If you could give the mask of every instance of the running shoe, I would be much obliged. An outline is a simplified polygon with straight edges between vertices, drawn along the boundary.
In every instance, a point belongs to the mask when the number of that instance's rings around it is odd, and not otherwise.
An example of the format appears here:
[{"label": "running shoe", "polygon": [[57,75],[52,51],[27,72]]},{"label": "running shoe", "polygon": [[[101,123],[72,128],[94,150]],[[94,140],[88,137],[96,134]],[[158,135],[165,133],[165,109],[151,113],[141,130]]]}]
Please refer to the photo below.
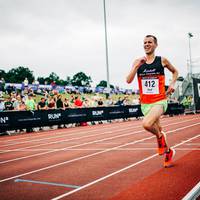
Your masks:
[{"label": "running shoe", "polygon": [[162,132],[162,136],[159,138],[157,138],[158,146],[158,153],[159,155],[163,155],[167,150],[166,136],[164,132]]},{"label": "running shoe", "polygon": [[168,168],[166,167],[171,167],[172,165],[172,159],[175,155],[175,150],[171,148],[169,148],[169,149],[166,153],[165,157],[164,166],[164,167]]}]

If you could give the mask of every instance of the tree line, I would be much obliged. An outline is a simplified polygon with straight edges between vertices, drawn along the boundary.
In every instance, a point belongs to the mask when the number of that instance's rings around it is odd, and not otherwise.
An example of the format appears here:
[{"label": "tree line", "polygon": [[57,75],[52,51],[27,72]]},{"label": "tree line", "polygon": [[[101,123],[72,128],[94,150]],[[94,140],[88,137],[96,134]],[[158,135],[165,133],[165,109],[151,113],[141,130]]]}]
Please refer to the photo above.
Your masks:
[{"label": "tree line", "polygon": [[[43,77],[41,76],[36,79],[34,75],[32,69],[31,71],[28,67],[20,66],[18,67],[10,69],[7,73],[5,70],[1,70],[0,68],[0,78],[4,78],[7,83],[22,83],[26,77],[30,83],[34,82],[36,80],[41,84],[50,84],[53,82],[54,82],[58,85],[65,86],[71,85],[73,86],[77,86],[90,87],[92,82],[92,78],[84,73],[85,72],[79,72],[72,76],[73,77],[67,76],[65,80],[61,79],[55,72],[51,72],[48,77]],[[103,80],[96,85],[99,86],[106,87],[107,85],[107,81]],[[113,84],[109,86],[112,88],[114,88]]]}]

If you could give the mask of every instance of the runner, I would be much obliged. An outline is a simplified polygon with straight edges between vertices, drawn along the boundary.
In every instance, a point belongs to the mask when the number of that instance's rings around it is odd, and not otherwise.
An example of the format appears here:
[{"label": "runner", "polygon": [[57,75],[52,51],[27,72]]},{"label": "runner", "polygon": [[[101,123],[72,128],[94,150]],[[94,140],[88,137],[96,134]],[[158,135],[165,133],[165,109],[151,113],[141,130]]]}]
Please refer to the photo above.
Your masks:
[{"label": "runner", "polygon": [[[176,80],[178,76],[178,71],[165,57],[155,56],[155,50],[157,46],[157,38],[152,35],[147,35],[144,39],[144,49],[146,56],[138,59],[136,59],[128,76],[127,77],[127,83],[131,83],[137,73],[139,87],[140,93],[141,109],[144,115],[143,124],[144,129],[150,132],[155,135],[156,135],[158,144],[158,154],[161,155],[165,154],[164,167],[170,167],[172,164],[172,159],[175,154],[175,150],[169,147],[166,141],[166,136],[161,127],[160,122],[160,118],[163,113],[167,110],[167,96],[174,92],[174,87]],[[172,74],[172,80],[166,92],[165,90],[165,76],[164,69],[167,68]]]}]

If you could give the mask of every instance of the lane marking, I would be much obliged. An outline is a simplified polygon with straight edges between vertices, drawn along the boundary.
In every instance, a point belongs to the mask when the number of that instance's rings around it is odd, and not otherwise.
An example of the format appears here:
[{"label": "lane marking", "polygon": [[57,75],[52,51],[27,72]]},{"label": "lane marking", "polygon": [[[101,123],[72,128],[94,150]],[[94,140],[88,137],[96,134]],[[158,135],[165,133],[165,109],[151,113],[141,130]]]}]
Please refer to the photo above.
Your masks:
[{"label": "lane marking", "polygon": [[[44,137],[50,136],[55,134],[57,135],[66,134],[66,133],[71,135],[71,133],[77,133],[77,130],[77,129],[82,131],[83,130],[81,133],[85,133],[85,127],[76,127],[76,130],[73,130],[68,128],[58,132],[58,130],[57,129],[49,130],[42,132],[38,132],[36,136],[36,134],[32,135],[25,135],[27,137],[22,137],[23,135],[17,135],[18,138],[6,140],[0,141],[0,143],[7,143],[5,142],[12,143],[13,141],[20,140],[25,140],[25,139],[29,140],[31,136],[32,137],[36,138],[46,136]],[[115,125],[124,125],[124,122],[119,122],[118,124],[114,123],[110,124],[105,124],[101,125],[103,129],[106,128],[111,128]],[[172,120],[172,118],[165,117],[167,118],[162,118],[162,122],[169,122],[174,121],[174,118],[179,118],[179,116],[174,116]],[[130,126],[134,126],[135,123],[139,121],[130,120],[132,121],[125,122],[132,125]],[[186,118],[185,116],[181,116],[187,119],[192,119],[193,117],[186,116],[188,117]],[[91,129],[96,128],[95,126],[90,126],[89,128]],[[127,123],[126,126],[127,128]],[[78,133],[79,134],[80,134],[80,132]]]},{"label": "lane marking", "polygon": [[[56,150],[49,151],[41,153],[39,153],[27,156],[17,158],[3,161],[0,162],[0,164],[2,164],[15,161],[25,159],[34,157],[43,155],[51,153],[54,153],[59,151],[63,151],[71,148],[82,146],[90,144],[93,144],[97,142],[102,141],[114,139],[121,137],[127,136],[130,135],[134,135],[141,132],[144,132],[144,130],[140,130],[142,131],[137,131],[130,133],[123,134],[108,138],[106,138],[98,140],[93,141],[80,144],[64,148]],[[121,132],[121,130],[117,131],[115,132]],[[105,134],[107,133],[102,133]],[[124,128],[123,130],[125,130]],[[98,133],[97,135],[99,135]]]},{"label": "lane marking", "polygon": [[197,184],[193,189],[192,187],[192,189],[189,193],[188,192],[186,196],[181,199],[184,200],[196,200],[200,195],[200,182],[198,183]]},{"label": "lane marking", "polygon": [[[87,135],[79,137],[75,137],[70,139],[62,140],[51,142],[44,143],[36,145],[25,147],[17,149],[12,149],[12,152],[14,150],[18,151],[19,150],[28,149],[34,147],[43,146],[47,145],[54,144],[62,143],[74,140],[79,140],[84,138],[88,138],[96,136],[103,135],[111,133],[113,133],[113,131],[105,131],[107,132],[93,134],[89,135]],[[115,132],[120,132],[124,130],[127,130],[132,129],[130,130],[134,129],[131,127],[130,128],[126,128],[115,130]],[[8,153],[7,152],[9,153],[11,150],[5,150],[6,152],[4,153]],[[138,128],[140,127],[142,126],[138,126]]]},{"label": "lane marking", "polygon": [[[44,151],[51,151],[55,150],[58,151],[90,151],[105,150],[109,150],[112,148],[69,148],[67,149],[36,149],[22,150],[19,152],[27,152]],[[127,151],[148,150],[155,150],[156,147],[136,147],[132,148],[122,148],[116,149],[113,151]],[[176,148],[176,150],[182,150],[180,151],[189,150],[200,150],[200,147],[196,147],[198,148]]]},{"label": "lane marking", "polygon": [[192,146],[200,146],[200,143],[189,143],[185,145]]},{"label": "lane marking", "polygon": [[76,189],[82,186],[78,186],[69,184],[64,184],[51,182],[37,181],[33,180],[21,179],[15,179],[14,182],[25,182],[39,184],[49,185],[58,186],[70,188],[75,188]]},{"label": "lane marking", "polygon": [[[108,150],[105,150],[98,152],[79,157],[63,162],[52,165],[42,168],[28,172],[21,174],[17,175],[7,178],[0,180],[0,183],[3,182],[10,180],[27,175],[42,171],[50,169],[56,167],[66,164],[81,160],[87,158],[91,157],[108,152],[113,150],[119,148],[133,144],[150,139],[155,138],[155,136],[150,136],[152,137],[149,137],[134,141],[134,142],[127,143],[119,146],[114,147]],[[191,126],[199,125],[200,123],[200,122],[198,123],[184,127],[173,130],[168,132],[176,132],[178,130],[182,130],[186,128],[193,127]],[[186,142],[184,142],[179,143],[182,144]],[[176,145],[174,147],[178,146],[180,145]],[[154,156],[157,155],[156,153]],[[197,137],[198,136],[194,137],[197,138]],[[199,134],[198,137],[200,136]],[[186,140],[189,141],[191,140]]]},{"label": "lane marking", "polygon": [[[0,145],[0,147],[12,146],[22,144],[37,142],[44,141],[51,139],[66,137],[66,132],[65,131],[64,135],[60,135],[51,137],[47,137],[40,139],[29,140],[21,142],[12,143],[10,144]],[[81,134],[84,133],[82,134],[86,133],[95,132],[99,130],[95,129],[94,130],[86,131],[81,132]],[[112,127],[108,128],[106,127],[101,129],[107,129],[109,130],[112,129],[110,130],[114,129],[114,130],[119,127]],[[70,133],[72,134],[67,135],[68,136],[74,135],[74,133]],[[131,125],[127,127],[133,128]],[[80,132],[78,133],[76,134],[80,134]],[[139,125],[138,126],[139,128]]]},{"label": "lane marking", "polygon": [[[67,149],[77,147],[86,145],[91,144],[98,142],[107,141],[105,140],[115,139],[119,137],[123,137],[129,135],[133,135],[141,132],[145,132],[145,130],[139,130],[141,131],[136,131],[131,133],[123,134],[108,138],[106,138],[98,140],[85,143],[78,145],[71,146],[69,147],[63,148],[62,151]],[[25,156],[13,159],[2,161],[1,160],[0,164],[2,164],[6,163],[20,160],[34,157],[43,155],[56,152],[61,151],[62,150],[53,150],[51,151],[41,153],[33,154],[34,155]],[[171,125],[183,123],[188,121],[187,119],[186,121],[178,122],[170,124],[163,126],[164,127],[171,126]],[[123,131],[125,130],[129,130],[129,128],[125,129],[123,129]],[[31,147],[26,147],[28,148],[21,148],[23,149],[27,149]],[[115,132],[119,132],[122,130],[119,130]],[[86,137],[88,136],[84,136],[81,138]],[[38,146],[43,146],[41,145],[35,145]],[[106,134],[107,133],[103,133],[101,134]],[[56,142],[51,142],[54,143],[58,143]],[[99,135],[100,135],[100,134],[96,134]],[[20,149],[15,149],[18,150]],[[190,119],[189,121],[191,121]],[[170,130],[169,132],[171,132]],[[47,145],[46,143],[45,145]]]},{"label": "lane marking", "polygon": [[[145,159],[139,161],[128,166],[114,172],[105,176],[95,180],[82,186],[79,188],[75,189],[71,191],[58,196],[52,199],[53,200],[58,200],[62,198],[70,195],[86,188],[90,186],[100,182],[115,175],[125,171],[140,164],[153,158],[157,156],[158,156],[158,154],[154,154],[150,156],[145,158]],[[178,144],[173,146],[172,148],[174,148],[183,144],[187,142],[197,138],[200,137],[200,134],[196,136],[182,142]]]},{"label": "lane marking", "polygon": [[[56,136],[47,138],[47,137],[40,139],[28,140],[26,141],[13,143],[4,145],[0,145],[0,147],[2,147],[14,145],[28,143],[32,143],[34,141],[40,141],[57,138],[63,137],[66,135],[61,135],[60,137],[60,134],[66,134],[66,130],[65,132],[57,133],[55,134],[58,135],[59,133],[59,136]],[[106,126],[101,128],[102,129],[111,129],[120,128],[118,127],[113,127],[113,125],[109,127]],[[98,131],[95,128],[94,130],[87,131],[83,130],[83,132],[81,132],[82,135],[82,133],[84,134],[85,133]],[[190,118],[185,120],[185,121],[189,121],[199,119],[198,117],[194,118]],[[133,124],[132,124],[133,122],[129,122],[131,123],[130,126],[128,126],[129,127],[131,128],[142,127],[138,125],[139,126],[133,126]],[[73,134],[77,132],[77,130],[75,131],[72,130],[68,136],[75,135]],[[169,124],[169,121],[172,122],[170,121],[174,121],[174,119],[172,120],[167,120],[169,119],[165,120],[164,121],[164,122],[168,122]],[[120,124],[123,129],[124,126],[122,126],[124,124]],[[126,125],[125,127],[127,128],[127,124]],[[79,133],[76,135],[80,134],[80,131]],[[26,138],[29,139],[31,138]],[[27,148],[29,147],[24,147]]]}]

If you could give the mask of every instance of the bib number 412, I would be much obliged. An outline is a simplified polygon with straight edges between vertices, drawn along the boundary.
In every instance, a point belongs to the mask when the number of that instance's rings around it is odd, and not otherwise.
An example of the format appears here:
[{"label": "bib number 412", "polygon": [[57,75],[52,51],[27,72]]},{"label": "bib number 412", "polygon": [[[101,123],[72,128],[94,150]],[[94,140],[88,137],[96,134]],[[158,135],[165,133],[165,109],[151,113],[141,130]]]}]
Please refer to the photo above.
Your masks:
[{"label": "bib number 412", "polygon": [[145,79],[143,80],[142,81],[142,86],[143,94],[159,94],[159,90],[158,79]]}]

